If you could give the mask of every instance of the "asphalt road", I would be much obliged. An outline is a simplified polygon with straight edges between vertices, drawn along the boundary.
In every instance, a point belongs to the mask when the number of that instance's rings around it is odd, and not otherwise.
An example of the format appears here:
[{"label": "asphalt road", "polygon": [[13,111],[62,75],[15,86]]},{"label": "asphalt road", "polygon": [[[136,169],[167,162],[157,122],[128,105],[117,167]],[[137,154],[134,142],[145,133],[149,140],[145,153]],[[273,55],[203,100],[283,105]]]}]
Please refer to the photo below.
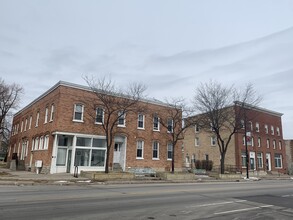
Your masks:
[{"label": "asphalt road", "polygon": [[98,219],[169,219],[226,219],[264,219],[268,220],[273,219],[293,219],[293,181],[288,180],[274,181],[265,180],[256,182],[213,183],[159,184],[113,185],[64,186],[0,186],[0,219]]}]

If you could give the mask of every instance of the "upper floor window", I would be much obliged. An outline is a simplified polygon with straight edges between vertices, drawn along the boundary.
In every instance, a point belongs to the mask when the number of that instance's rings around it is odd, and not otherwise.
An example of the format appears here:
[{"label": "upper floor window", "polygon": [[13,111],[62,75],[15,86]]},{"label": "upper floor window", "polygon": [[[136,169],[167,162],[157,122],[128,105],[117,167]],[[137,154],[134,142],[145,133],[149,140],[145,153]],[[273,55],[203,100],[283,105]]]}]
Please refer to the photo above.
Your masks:
[{"label": "upper floor window", "polygon": [[36,122],[35,127],[38,127],[39,122],[39,118],[40,114],[38,110],[36,117]]},{"label": "upper floor window", "polygon": [[152,158],[155,159],[159,159],[159,145],[158,141],[154,141],[153,144],[153,151]]},{"label": "upper floor window", "polygon": [[280,136],[280,128],[278,127],[277,126],[276,131],[278,136]]},{"label": "upper floor window", "polygon": [[95,122],[98,124],[103,124],[104,122],[104,109],[100,108],[97,108],[96,111],[96,118]]},{"label": "upper floor window", "polygon": [[48,121],[48,107],[46,107],[45,110],[45,118],[44,123],[47,123]]},{"label": "upper floor window", "polygon": [[156,115],[154,115],[153,120],[153,130],[155,131],[159,131],[160,130],[159,123],[159,117]]},{"label": "upper floor window", "polygon": [[27,129],[28,119],[26,118],[25,120],[24,131],[28,130]]},{"label": "upper floor window", "polygon": [[262,138],[258,137],[258,145],[256,146],[261,147],[261,139]]},{"label": "upper floor window", "polygon": [[248,122],[250,131],[253,131],[253,123],[250,121]]},{"label": "upper floor window", "polygon": [[172,143],[168,143],[167,148],[167,160],[172,160],[173,152],[173,147]]},{"label": "upper floor window", "polygon": [[211,146],[216,146],[217,140],[215,136],[211,137]]},{"label": "upper floor window", "polygon": [[266,144],[267,148],[271,147],[270,146],[270,140],[268,138]]},{"label": "upper floor window", "polygon": [[275,127],[271,126],[271,134],[274,135],[274,128]]},{"label": "upper floor window", "polygon": [[21,123],[21,133],[23,130],[23,120]]},{"label": "upper floor window", "polygon": [[200,142],[199,137],[196,137],[195,140],[195,146],[199,146],[200,144]]},{"label": "upper floor window", "polygon": [[273,140],[273,149],[276,149],[276,140]]},{"label": "upper floor window", "polygon": [[123,111],[119,111],[118,114],[118,126],[123,127],[125,127],[125,113]]},{"label": "upper floor window", "polygon": [[173,121],[170,117],[168,120],[167,118],[167,131],[170,133],[174,132],[173,131]]},{"label": "upper floor window", "polygon": [[53,121],[54,120],[55,108],[54,103],[53,105],[52,103],[51,108],[50,121]]},{"label": "upper floor window", "polygon": [[279,141],[279,148],[281,151],[282,147],[282,141]]},{"label": "upper floor window", "polygon": [[32,117],[33,116],[30,116],[29,121],[29,128],[27,129],[31,129]]},{"label": "upper floor window", "polygon": [[199,126],[198,124],[195,124],[195,132],[198,133],[200,131]]},{"label": "upper floor window", "polygon": [[83,115],[84,109],[84,105],[80,104],[75,104],[74,107],[74,116],[73,120],[76,121],[83,121]]},{"label": "upper floor window", "polygon": [[143,153],[144,141],[140,140],[138,141],[137,142],[137,149],[136,158],[139,159],[143,159]]},{"label": "upper floor window", "polygon": [[144,120],[145,116],[142,114],[138,114],[138,128],[140,129],[144,129]]},{"label": "upper floor window", "polygon": [[241,129],[244,129],[245,127],[245,123],[243,119],[240,121],[240,125]]},{"label": "upper floor window", "polygon": [[265,133],[268,134],[268,125],[265,125]]},{"label": "upper floor window", "polygon": [[255,128],[256,132],[259,132],[259,124],[260,123],[256,122],[256,127]]}]

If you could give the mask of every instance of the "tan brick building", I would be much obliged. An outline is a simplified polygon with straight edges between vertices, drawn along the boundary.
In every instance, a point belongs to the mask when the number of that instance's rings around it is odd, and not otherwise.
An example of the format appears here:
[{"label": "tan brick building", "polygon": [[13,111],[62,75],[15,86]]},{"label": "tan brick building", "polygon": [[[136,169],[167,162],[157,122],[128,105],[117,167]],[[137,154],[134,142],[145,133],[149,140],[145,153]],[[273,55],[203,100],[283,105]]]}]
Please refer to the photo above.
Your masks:
[{"label": "tan brick building", "polygon": [[[55,85],[23,109],[16,113],[13,119],[13,125],[8,156],[8,161],[17,157],[20,164],[24,166],[26,170],[35,170],[35,166],[38,162],[42,167],[42,172],[59,173],[66,172],[73,173],[76,165],[80,170],[89,171],[105,171],[106,142],[104,132],[101,127],[104,119],[103,110],[103,105],[94,110],[86,100],[94,99],[95,95],[88,87],[60,81]],[[182,164],[181,143],[173,148],[170,143],[167,129],[160,125],[156,112],[163,112],[171,109],[167,105],[162,102],[155,100],[141,100],[138,105],[147,106],[147,111],[128,114],[118,119],[115,129],[115,137],[114,144],[110,153],[110,169],[117,163],[125,172],[131,168],[137,168],[150,167],[156,170],[161,170],[170,169],[173,150],[175,150],[175,168],[180,170]],[[95,114],[95,119],[91,116]]]},{"label": "tan brick building", "polygon": [[[285,148],[285,144],[283,139],[283,135],[281,118],[282,114],[280,113],[257,107],[247,113],[248,118],[253,119],[248,122],[248,132],[251,137],[248,142],[249,168],[250,172],[258,172],[262,171],[267,172],[277,172],[286,173],[287,169]],[[220,154],[216,139],[216,136],[211,130],[207,131],[193,126],[186,130],[184,141],[184,157],[186,167],[194,167],[194,160],[212,160],[214,169],[220,167]],[[245,172],[246,168],[246,151],[244,133],[244,129],[241,129],[233,135],[225,157],[225,167],[229,168],[230,167],[237,171]],[[222,131],[222,135],[229,134]]]}]

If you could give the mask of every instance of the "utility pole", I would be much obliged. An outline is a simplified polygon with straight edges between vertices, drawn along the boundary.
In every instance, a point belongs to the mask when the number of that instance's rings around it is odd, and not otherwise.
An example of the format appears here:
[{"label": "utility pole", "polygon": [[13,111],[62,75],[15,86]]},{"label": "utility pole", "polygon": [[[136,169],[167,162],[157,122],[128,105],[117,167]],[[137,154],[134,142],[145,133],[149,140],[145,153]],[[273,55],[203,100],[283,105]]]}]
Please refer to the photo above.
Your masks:
[{"label": "utility pole", "polygon": [[248,148],[247,133],[247,120],[246,111],[245,109],[244,122],[244,134],[245,132],[244,136],[245,142],[246,158],[246,178],[249,179],[249,161]]}]

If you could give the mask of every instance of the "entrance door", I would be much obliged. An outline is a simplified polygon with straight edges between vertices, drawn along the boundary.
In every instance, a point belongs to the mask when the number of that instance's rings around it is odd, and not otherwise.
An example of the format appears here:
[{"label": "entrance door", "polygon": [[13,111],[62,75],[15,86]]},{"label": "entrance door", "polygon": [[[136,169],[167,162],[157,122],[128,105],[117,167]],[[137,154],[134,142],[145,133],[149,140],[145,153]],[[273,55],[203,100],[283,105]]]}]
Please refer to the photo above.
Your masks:
[{"label": "entrance door", "polygon": [[70,173],[71,161],[72,150],[68,150],[67,166],[66,172],[69,173]]},{"label": "entrance door", "polygon": [[250,168],[251,170],[255,170],[255,152],[250,152]]},{"label": "entrance door", "polygon": [[271,171],[271,158],[270,153],[266,153],[266,167],[267,171]]},{"label": "entrance door", "polygon": [[122,143],[115,143],[114,148],[114,154],[113,163],[120,163],[120,159],[121,149]]}]

